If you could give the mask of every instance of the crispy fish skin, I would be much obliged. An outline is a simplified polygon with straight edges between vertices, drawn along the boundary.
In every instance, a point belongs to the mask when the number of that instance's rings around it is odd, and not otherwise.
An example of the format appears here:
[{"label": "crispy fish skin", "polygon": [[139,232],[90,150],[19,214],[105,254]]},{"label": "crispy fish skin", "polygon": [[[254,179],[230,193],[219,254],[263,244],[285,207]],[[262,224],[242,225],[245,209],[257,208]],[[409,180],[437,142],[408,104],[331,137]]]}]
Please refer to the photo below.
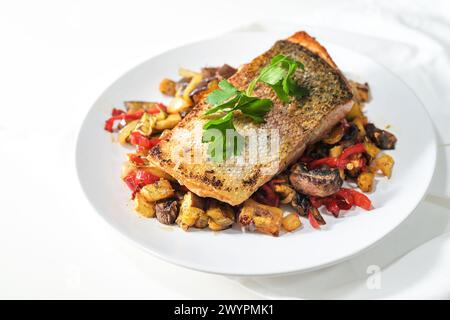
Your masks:
[{"label": "crispy fish skin", "polygon": [[[330,129],[345,116],[352,106],[352,91],[347,81],[323,47],[305,32],[298,32],[286,40],[277,41],[271,49],[240,68],[237,73],[230,78],[229,82],[239,89],[244,90],[261,69],[277,54],[283,54],[303,63],[305,69],[296,71],[294,78],[300,85],[308,89],[309,95],[299,101],[294,99],[286,104],[281,102],[271,88],[263,83],[257,83],[253,94],[259,97],[271,99],[274,103],[272,109],[265,117],[265,123],[256,124],[236,112],[234,122],[237,132],[245,132],[250,129],[279,130],[280,148],[276,159],[270,156],[259,158],[256,163],[248,163],[237,166],[228,166],[205,159],[197,163],[173,158],[173,152],[183,144],[186,149],[201,148],[205,156],[208,145],[201,143],[202,126],[207,120],[202,115],[210,107],[203,98],[186,117],[150,151],[149,160],[164,171],[171,175],[190,190],[200,196],[214,198],[232,205],[237,205],[248,199],[257,189],[300,157],[308,145],[317,141]],[[186,130],[198,138],[189,144],[185,138],[177,137],[182,130]],[[268,174],[265,169],[273,166],[275,160],[278,165],[276,171],[270,170]]]}]

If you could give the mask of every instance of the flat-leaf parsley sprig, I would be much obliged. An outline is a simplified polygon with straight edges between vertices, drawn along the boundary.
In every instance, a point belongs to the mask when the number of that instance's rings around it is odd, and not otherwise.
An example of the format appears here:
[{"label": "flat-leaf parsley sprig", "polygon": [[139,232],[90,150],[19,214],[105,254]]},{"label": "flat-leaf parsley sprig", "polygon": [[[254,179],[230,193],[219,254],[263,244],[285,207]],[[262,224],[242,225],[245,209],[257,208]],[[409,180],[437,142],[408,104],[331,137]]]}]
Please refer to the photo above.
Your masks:
[{"label": "flat-leaf parsley sprig", "polygon": [[270,86],[275,92],[280,100],[286,103],[289,102],[289,97],[291,96],[299,99],[307,95],[308,91],[303,87],[298,85],[292,77],[297,69],[298,68],[304,70],[304,65],[300,62],[290,58],[281,54],[278,54],[272,58],[270,63],[262,69],[257,77],[252,80],[246,91],[247,95],[252,95],[254,88],[258,82],[263,82]]},{"label": "flat-leaf parsley sprig", "polygon": [[[264,122],[264,116],[271,110],[273,103],[270,99],[261,99],[252,95],[255,87],[258,82],[263,82],[270,86],[276,93],[279,98],[284,102],[288,102],[290,96],[297,98],[303,98],[307,93],[306,89],[298,85],[292,78],[298,67],[304,69],[303,64],[280,54],[272,58],[269,64],[261,70],[259,75],[251,82],[245,91],[241,91],[236,88],[226,80],[222,80],[218,85],[219,88],[210,93],[205,101],[213,106],[205,112],[205,116],[220,112],[225,113],[222,117],[210,120],[204,124],[202,142],[210,144],[208,148],[208,153],[216,162],[220,162],[228,158],[232,155],[240,155],[243,147],[244,138],[236,130],[233,123],[233,111],[239,110],[246,116],[250,118],[256,123],[260,123]],[[207,130],[217,129],[220,133],[218,136],[212,135]]]}]

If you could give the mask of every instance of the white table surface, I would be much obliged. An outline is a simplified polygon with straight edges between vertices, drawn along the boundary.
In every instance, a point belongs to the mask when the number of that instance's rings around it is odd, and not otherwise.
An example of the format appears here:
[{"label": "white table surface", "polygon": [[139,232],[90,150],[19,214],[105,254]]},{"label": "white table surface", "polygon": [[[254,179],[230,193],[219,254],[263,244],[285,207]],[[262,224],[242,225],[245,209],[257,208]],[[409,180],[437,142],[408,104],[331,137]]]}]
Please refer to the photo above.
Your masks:
[{"label": "white table surface", "polygon": [[79,126],[92,103],[107,86],[130,68],[152,56],[172,47],[220,34],[256,20],[272,18],[301,19],[309,24],[341,25],[345,30],[353,27],[336,14],[334,20],[322,21],[321,12],[358,11],[362,14],[353,20],[365,23],[368,31],[377,27],[369,22],[372,16],[395,9],[388,0],[379,6],[370,1],[343,1],[338,4],[334,1],[283,1],[283,5],[269,1],[171,1],[12,1],[0,3],[0,98],[2,115],[0,119],[0,161],[2,165],[0,241],[0,298],[125,298],[238,299],[259,297],[224,277],[199,273],[165,263],[143,252],[111,229],[91,208],[78,185],[74,162],[74,148]]}]

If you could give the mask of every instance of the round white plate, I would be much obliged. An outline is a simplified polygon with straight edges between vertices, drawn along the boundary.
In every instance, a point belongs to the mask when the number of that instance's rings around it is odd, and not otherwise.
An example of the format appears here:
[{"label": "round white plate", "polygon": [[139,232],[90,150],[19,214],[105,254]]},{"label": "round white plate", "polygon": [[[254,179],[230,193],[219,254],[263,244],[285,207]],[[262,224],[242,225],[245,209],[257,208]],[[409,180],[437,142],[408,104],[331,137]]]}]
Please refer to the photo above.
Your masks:
[{"label": "round white plate", "polygon": [[278,35],[267,33],[239,33],[191,44],[172,50],[150,59],[127,73],[111,85],[94,104],[83,123],[77,143],[76,158],[79,179],[88,199],[99,214],[121,233],[158,257],[179,265],[206,272],[239,276],[270,275],[308,271],[333,264],[348,258],[370,247],[394,229],[411,213],[425,193],[434,171],[436,154],[436,143],[433,129],[427,113],[416,96],[404,83],[383,67],[359,53],[327,43],[323,43],[341,70],[355,79],[369,82],[374,97],[366,108],[370,120],[380,127],[391,125],[390,129],[398,138],[397,150],[389,152],[396,160],[391,180],[380,179],[376,186],[376,191],[370,195],[375,209],[369,212],[355,208],[338,219],[326,215],[327,226],[320,231],[313,230],[305,220],[303,230],[292,233],[284,234],[277,238],[257,233],[243,233],[237,228],[219,232],[196,230],[185,232],[176,226],[164,226],[155,219],[143,219],[133,212],[129,191],[119,178],[121,165],[128,151],[112,140],[111,135],[103,130],[104,121],[109,117],[112,107],[121,107],[124,100],[166,101],[158,90],[159,81],[164,77],[177,78],[177,71],[180,66],[196,70],[204,66],[215,66],[227,63],[236,66],[249,61],[272,46]]}]

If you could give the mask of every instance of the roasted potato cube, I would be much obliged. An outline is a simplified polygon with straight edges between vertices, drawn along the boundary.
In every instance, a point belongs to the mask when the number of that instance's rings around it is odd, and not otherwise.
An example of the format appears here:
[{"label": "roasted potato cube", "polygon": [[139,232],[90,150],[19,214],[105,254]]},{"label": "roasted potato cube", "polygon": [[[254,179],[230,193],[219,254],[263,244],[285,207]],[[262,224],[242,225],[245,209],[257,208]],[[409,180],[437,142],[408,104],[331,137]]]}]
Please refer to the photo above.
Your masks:
[{"label": "roasted potato cube", "polygon": [[122,164],[121,176],[121,180],[122,179],[131,173],[132,171],[136,170],[136,168],[133,164],[128,161],[127,161]]},{"label": "roasted potato cube", "polygon": [[[195,226],[202,227],[206,227],[208,221],[208,217],[205,213],[204,208],[204,199],[199,197],[191,192],[189,190],[184,196],[180,206],[180,211],[176,223],[179,224],[182,229],[186,231],[190,227]],[[196,224],[199,219],[200,219],[197,225]]]},{"label": "roasted potato cube", "polygon": [[363,138],[366,134],[365,127],[364,129],[364,124],[365,120],[361,117],[357,116],[353,121],[353,123],[357,126],[359,133],[358,131],[358,136],[359,138]]},{"label": "roasted potato cube", "polygon": [[350,121],[356,118],[357,117],[362,117],[363,115],[362,108],[360,104],[356,102],[354,102],[354,103],[351,110],[347,113],[346,118],[346,119]]},{"label": "roasted potato cube", "polygon": [[142,188],[140,192],[145,199],[150,202],[155,202],[159,200],[169,198],[173,196],[174,196],[174,191],[169,181],[165,179],[161,179],[152,184],[147,185]]},{"label": "roasted potato cube", "polygon": [[332,157],[336,157],[340,156],[343,150],[343,146],[341,145],[337,145],[335,146],[329,150],[329,156]]},{"label": "roasted potato cube", "polygon": [[363,172],[358,176],[357,180],[357,184],[360,189],[364,192],[370,192],[373,190],[374,178],[374,174],[370,172]]},{"label": "roasted potato cube", "polygon": [[219,224],[215,222],[211,219],[209,219],[208,224],[209,229],[213,230],[214,231],[221,231],[227,229],[231,227],[231,225],[227,226],[224,226]]},{"label": "roasted potato cube", "polygon": [[373,159],[379,154],[380,150],[375,144],[369,141],[365,141],[367,142],[364,142],[365,148],[366,153]]},{"label": "roasted potato cube", "polygon": [[188,109],[192,106],[192,101],[189,99],[185,99],[182,97],[178,97],[173,98],[169,103],[167,110],[168,113],[178,113],[184,111]]},{"label": "roasted potato cube", "polygon": [[376,173],[379,169],[381,171],[383,175],[389,178],[391,177],[392,169],[394,164],[394,160],[390,155],[386,154],[382,154],[379,158],[377,158],[372,162],[371,167],[372,171]]},{"label": "roasted potato cube", "polygon": [[206,213],[210,219],[208,224],[212,230],[221,230],[225,229],[229,227],[234,223],[235,217],[233,209],[229,204],[221,203],[213,199],[210,199],[207,208]]},{"label": "roasted potato cube", "polygon": [[203,210],[194,207],[186,208],[181,207],[180,210],[179,214],[176,220],[176,222],[183,230],[187,231],[190,227],[194,226],[199,218],[204,212]]},{"label": "roasted potato cube", "polygon": [[137,193],[135,196],[134,203],[134,210],[140,214],[142,216],[148,218],[153,218],[155,215],[155,207],[154,203],[150,202],[149,203],[141,193]]},{"label": "roasted potato cube", "polygon": [[281,198],[280,201],[282,204],[286,204],[291,202],[295,195],[295,190],[293,189],[288,185],[283,183],[284,184],[274,184],[274,191],[279,194],[280,194]]},{"label": "roasted potato cube", "polygon": [[291,232],[297,229],[301,226],[301,222],[299,217],[297,213],[291,213],[289,214],[283,218],[282,223],[283,228],[287,231],[290,232]]},{"label": "roasted potato cube", "polygon": [[195,228],[200,228],[200,229],[208,227],[209,217],[204,211],[200,213],[198,218],[194,225]]},{"label": "roasted potato cube", "polygon": [[160,92],[165,95],[172,96],[172,97],[175,96],[176,90],[176,82],[170,79],[166,79],[168,78],[161,80],[159,87]]},{"label": "roasted potato cube", "polygon": [[250,199],[245,202],[238,219],[243,226],[249,226],[253,225],[257,231],[270,234],[274,236],[278,236],[281,227],[282,215],[282,210],[276,207],[273,207],[261,204],[251,199]]},{"label": "roasted potato cube", "polygon": [[179,113],[175,113],[173,114],[169,114],[167,118],[166,119],[157,121],[155,125],[155,129],[161,131],[167,129],[171,129],[175,127],[181,120],[182,119]]}]

